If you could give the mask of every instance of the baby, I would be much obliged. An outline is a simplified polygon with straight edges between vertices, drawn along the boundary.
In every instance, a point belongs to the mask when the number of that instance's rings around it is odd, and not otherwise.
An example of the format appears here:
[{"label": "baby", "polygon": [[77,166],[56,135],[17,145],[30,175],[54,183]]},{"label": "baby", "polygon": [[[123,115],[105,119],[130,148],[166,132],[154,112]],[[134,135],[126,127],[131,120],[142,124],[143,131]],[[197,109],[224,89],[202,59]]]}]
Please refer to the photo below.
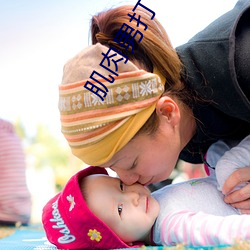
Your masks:
[{"label": "baby", "polygon": [[[223,181],[228,176],[224,176],[225,170],[225,164],[227,164],[228,174],[232,173],[235,169],[245,165],[246,160],[249,164],[250,152],[250,135],[239,144],[228,151],[228,145],[221,141],[213,145],[208,151],[207,160],[210,166],[216,163],[216,170],[217,180],[211,167],[209,177],[191,180],[186,182],[167,186],[151,194],[149,190],[140,184],[134,184],[130,186],[124,185],[119,178],[109,177],[105,169],[97,167],[89,167],[77,173],[68,181],[63,190],[47,203],[43,211],[43,224],[49,241],[61,249],[102,249],[131,248],[143,245],[174,245],[181,243],[191,246],[200,246],[226,244],[232,244],[237,239],[245,240],[250,239],[250,215],[241,215],[239,211],[223,201],[224,196],[219,189],[223,188]],[[218,152],[222,152],[227,151],[221,158]],[[221,164],[224,170],[220,174]]]}]

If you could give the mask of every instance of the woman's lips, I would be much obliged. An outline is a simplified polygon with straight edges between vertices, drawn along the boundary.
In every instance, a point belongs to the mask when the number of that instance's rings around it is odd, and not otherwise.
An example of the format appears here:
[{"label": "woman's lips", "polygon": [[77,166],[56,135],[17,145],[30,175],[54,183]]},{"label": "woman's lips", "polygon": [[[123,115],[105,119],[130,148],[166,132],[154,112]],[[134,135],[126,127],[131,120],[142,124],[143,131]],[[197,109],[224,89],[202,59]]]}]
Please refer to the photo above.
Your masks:
[{"label": "woman's lips", "polygon": [[147,186],[151,184],[153,179],[153,176],[149,181],[143,184],[145,186]]}]

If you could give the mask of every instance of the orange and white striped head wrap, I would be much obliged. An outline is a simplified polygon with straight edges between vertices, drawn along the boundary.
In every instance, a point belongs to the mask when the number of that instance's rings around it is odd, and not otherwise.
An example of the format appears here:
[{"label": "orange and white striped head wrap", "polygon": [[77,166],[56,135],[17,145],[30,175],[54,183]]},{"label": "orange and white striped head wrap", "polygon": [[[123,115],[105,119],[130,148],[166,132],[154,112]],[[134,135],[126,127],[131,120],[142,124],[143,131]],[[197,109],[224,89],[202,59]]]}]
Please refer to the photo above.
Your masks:
[{"label": "orange and white striped head wrap", "polygon": [[[62,131],[70,146],[73,154],[87,164],[96,166],[104,163],[111,159],[113,155],[128,143],[145,123],[151,115],[155,109],[156,103],[164,91],[165,79],[159,74],[150,73],[143,70],[139,70],[129,59],[126,64],[122,61],[117,63],[118,69],[116,72],[118,76],[113,75],[115,81],[111,83],[101,78],[99,79],[108,89],[107,95],[103,101],[98,96],[87,89],[84,86],[87,81],[98,84],[89,78],[94,70],[106,77],[111,73],[99,64],[104,58],[102,53],[106,54],[109,48],[98,43],[85,49],[65,64],[62,83],[59,87],[59,107],[61,118]],[[115,72],[115,64],[106,62],[104,65]],[[112,59],[118,59],[122,56],[117,54]]]}]

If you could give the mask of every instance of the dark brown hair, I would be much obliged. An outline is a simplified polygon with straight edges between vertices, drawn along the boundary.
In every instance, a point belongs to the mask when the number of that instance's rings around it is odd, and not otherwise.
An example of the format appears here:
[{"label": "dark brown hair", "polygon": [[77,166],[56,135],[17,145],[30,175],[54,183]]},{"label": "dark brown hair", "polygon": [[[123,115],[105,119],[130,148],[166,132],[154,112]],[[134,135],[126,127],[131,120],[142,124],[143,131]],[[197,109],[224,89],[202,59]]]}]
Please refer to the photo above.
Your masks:
[{"label": "dark brown hair", "polygon": [[[185,104],[189,105],[190,101],[190,94],[183,83],[181,81],[181,72],[182,64],[175,50],[172,45],[164,28],[155,18],[151,20],[151,13],[140,7],[135,8],[136,16],[141,15],[141,21],[147,25],[146,31],[144,30],[144,26],[140,24],[137,28],[137,23],[134,19],[131,23],[130,18],[127,14],[133,14],[133,10],[134,6],[126,5],[98,13],[98,14],[92,17],[91,24],[91,36],[93,44],[100,43],[106,46],[113,46],[127,56],[132,61],[139,63],[143,69],[152,73],[155,67],[166,78],[165,89],[165,94],[177,97],[177,100]],[[124,23],[135,29],[140,31],[143,35],[142,40],[138,44],[138,39],[136,35],[134,42],[134,49],[132,54],[130,49],[126,49],[113,40]],[[144,133],[151,134],[158,129],[158,121],[156,112],[154,112],[138,133]]]}]

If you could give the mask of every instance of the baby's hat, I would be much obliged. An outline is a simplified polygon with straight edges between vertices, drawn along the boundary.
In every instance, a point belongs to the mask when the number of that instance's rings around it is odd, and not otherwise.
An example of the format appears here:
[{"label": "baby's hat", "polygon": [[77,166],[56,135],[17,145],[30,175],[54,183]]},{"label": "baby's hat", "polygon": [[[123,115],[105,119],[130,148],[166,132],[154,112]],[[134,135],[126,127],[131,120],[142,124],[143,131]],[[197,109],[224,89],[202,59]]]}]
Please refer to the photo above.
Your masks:
[{"label": "baby's hat", "polygon": [[70,178],[63,190],[48,202],[43,209],[42,221],[48,240],[59,248],[62,249],[105,249],[128,248],[132,247],[126,244],[122,241],[119,238],[110,228],[91,212],[82,194],[79,183],[81,179],[87,176],[95,174],[103,174],[108,175],[107,171],[103,168],[97,167],[89,167],[80,171]]}]

